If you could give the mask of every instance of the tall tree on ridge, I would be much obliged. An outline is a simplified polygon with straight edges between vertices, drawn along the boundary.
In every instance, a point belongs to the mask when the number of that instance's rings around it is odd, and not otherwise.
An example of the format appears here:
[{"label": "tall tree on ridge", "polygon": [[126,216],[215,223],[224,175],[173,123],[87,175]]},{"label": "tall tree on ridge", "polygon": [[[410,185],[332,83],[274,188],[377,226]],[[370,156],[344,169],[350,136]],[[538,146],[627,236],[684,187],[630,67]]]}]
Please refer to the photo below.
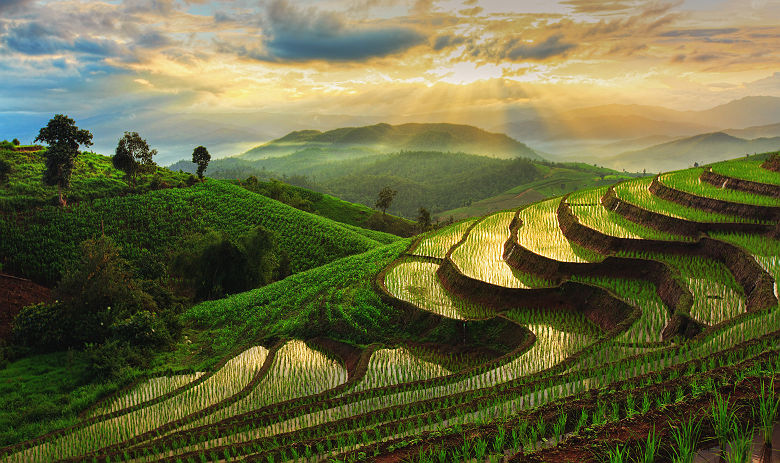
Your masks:
[{"label": "tall tree on ridge", "polygon": [[68,204],[63,196],[63,189],[67,189],[70,185],[70,180],[75,161],[79,153],[79,145],[91,146],[93,136],[88,130],[80,129],[75,125],[75,121],[65,115],[57,114],[48,123],[46,127],[41,128],[35,142],[41,141],[49,145],[45,155],[45,169],[42,181],[48,185],[57,185],[60,206],[64,207]]}]

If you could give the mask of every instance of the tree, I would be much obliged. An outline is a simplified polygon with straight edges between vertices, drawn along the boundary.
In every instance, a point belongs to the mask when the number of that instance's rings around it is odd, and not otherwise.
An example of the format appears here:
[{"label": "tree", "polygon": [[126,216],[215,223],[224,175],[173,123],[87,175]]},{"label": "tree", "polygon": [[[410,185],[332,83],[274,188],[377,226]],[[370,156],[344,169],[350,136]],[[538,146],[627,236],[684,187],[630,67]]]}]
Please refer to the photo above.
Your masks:
[{"label": "tree", "polygon": [[137,132],[125,132],[123,137],[119,141],[112,162],[114,167],[124,172],[131,179],[132,187],[135,190],[137,176],[140,174],[149,173],[153,171],[156,165],[152,159],[157,153],[157,149],[150,149],[146,140],[141,138]]},{"label": "tree", "polygon": [[12,141],[12,143],[16,146],[20,146],[20,141],[16,138],[15,137]]},{"label": "tree", "polygon": [[46,127],[41,128],[35,142],[41,141],[49,145],[46,154],[45,171],[43,177],[44,182],[48,185],[57,185],[58,189],[59,203],[62,207],[66,205],[62,190],[69,187],[72,172],[80,145],[92,146],[92,135],[88,130],[80,129],[76,126],[74,120],[62,114],[56,114],[48,123]]},{"label": "tree", "polygon": [[431,228],[431,216],[429,211],[425,208],[421,206],[418,211],[417,223],[421,231],[426,231]]},{"label": "tree", "polygon": [[192,156],[192,162],[198,165],[197,172],[199,178],[203,183],[203,174],[205,171],[211,158],[210,154],[206,148],[202,146],[199,146],[194,149]]},{"label": "tree", "polygon": [[11,171],[11,167],[9,163],[6,161],[2,159],[0,159],[0,184],[4,183],[8,181],[8,178]]},{"label": "tree", "polygon": [[392,189],[388,185],[379,192],[377,201],[374,206],[382,210],[384,216],[386,213],[386,211],[390,206],[393,200],[397,193],[397,191]]}]

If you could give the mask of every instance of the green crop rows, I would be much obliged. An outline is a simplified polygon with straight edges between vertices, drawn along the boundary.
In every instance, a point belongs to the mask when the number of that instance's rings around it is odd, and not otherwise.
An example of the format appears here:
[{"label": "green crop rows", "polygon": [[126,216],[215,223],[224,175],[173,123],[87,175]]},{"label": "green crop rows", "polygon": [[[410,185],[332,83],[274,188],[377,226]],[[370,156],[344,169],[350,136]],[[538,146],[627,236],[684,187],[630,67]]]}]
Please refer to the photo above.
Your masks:
[{"label": "green crop rows", "polygon": [[[533,454],[538,461],[588,435],[594,462],[625,451],[636,457],[649,446],[647,433],[621,441],[595,435],[622,420],[650,420],[658,413],[709,421],[723,391],[732,391],[734,402],[755,411],[730,418],[738,429],[774,425],[759,408],[776,399],[780,367],[780,310],[776,296],[780,267],[780,241],[767,234],[739,231],[708,233],[717,243],[704,254],[698,248],[699,239],[658,231],[658,222],[670,217],[695,221],[746,223],[742,220],[659,199],[649,191],[650,178],[624,181],[614,189],[618,198],[658,215],[641,224],[603,206],[606,187],[574,193],[565,199],[580,224],[595,233],[618,239],[607,252],[582,238],[573,243],[560,227],[561,197],[545,200],[516,211],[504,211],[380,247],[377,242],[330,224],[302,224],[303,219],[275,210],[249,193],[239,202],[226,202],[227,184],[210,182],[184,191],[149,193],[151,214],[137,215],[119,198],[107,200],[104,208],[75,208],[66,215],[45,208],[18,223],[2,222],[4,233],[20,233],[35,227],[51,246],[66,247],[60,234],[99,220],[110,233],[123,233],[128,254],[175,243],[156,244],[132,230],[141,225],[164,243],[166,228],[176,221],[195,227],[216,227],[235,233],[261,221],[292,220],[291,228],[305,238],[293,261],[300,273],[266,287],[195,306],[184,317],[214,331],[214,349],[226,362],[214,371],[147,381],[102,404],[80,425],[0,453],[7,462],[50,461],[72,458],[88,461],[351,461],[522,461]],[[775,206],[778,200],[699,182],[700,168],[660,176],[667,187],[725,201]],[[717,444],[715,436],[676,437],[684,423],[658,425],[660,451],[669,454]],[[559,261],[570,271],[558,274],[533,267],[513,268],[503,252],[508,246],[520,246],[544,262]],[[735,160],[713,166],[719,174],[773,183],[754,160]],[[604,270],[607,263],[630,257],[669,274],[624,274]],[[349,344],[356,354],[333,353],[312,338],[324,338]],[[306,255],[305,241],[323,242],[332,238],[327,257]],[[177,215],[183,202],[204,205],[191,215]],[[17,251],[34,265],[35,249],[30,245]],[[679,283],[684,291],[670,298],[670,282]],[[219,202],[224,212],[219,216],[209,210]],[[334,261],[341,253],[366,252]],[[479,342],[486,339],[503,350]]]}]

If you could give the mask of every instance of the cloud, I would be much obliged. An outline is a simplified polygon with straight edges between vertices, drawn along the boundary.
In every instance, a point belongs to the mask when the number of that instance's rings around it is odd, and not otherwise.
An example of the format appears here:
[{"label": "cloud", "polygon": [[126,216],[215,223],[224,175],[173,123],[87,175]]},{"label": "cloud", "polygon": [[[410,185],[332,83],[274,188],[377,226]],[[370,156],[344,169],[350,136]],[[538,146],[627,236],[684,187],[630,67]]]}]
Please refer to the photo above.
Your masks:
[{"label": "cloud", "polygon": [[24,8],[28,3],[32,3],[32,0],[0,0],[0,13],[7,14],[13,13],[18,11]]},{"label": "cloud", "polygon": [[687,37],[708,38],[717,35],[722,35],[731,34],[739,31],[739,28],[717,28],[715,29],[697,29],[675,30],[668,31],[660,34],[663,37]]},{"label": "cloud", "polygon": [[415,29],[397,26],[387,27],[374,25],[364,26],[347,24],[334,13],[317,11],[311,8],[304,10],[295,7],[284,0],[276,0],[269,6],[265,29],[264,51],[244,46],[234,47],[239,53],[242,49],[245,55],[260,60],[282,62],[286,61],[297,62],[320,60],[337,61],[362,61],[376,57],[382,57],[398,53],[425,42],[426,37]]},{"label": "cloud", "polygon": [[432,46],[435,51],[439,51],[445,48],[461,44],[465,42],[465,38],[464,37],[448,34],[446,35],[441,35],[435,38]]},{"label": "cloud", "polygon": [[556,56],[565,54],[570,50],[577,46],[572,43],[567,43],[562,41],[563,36],[560,34],[555,34],[542,41],[531,44],[523,43],[517,44],[517,40],[513,40],[506,43],[505,47],[500,52],[500,58],[516,61],[523,60],[542,60]]},{"label": "cloud", "polygon": [[107,57],[118,56],[123,53],[123,49],[115,40],[78,35],[74,37],[67,32],[58,28],[56,24],[48,25],[35,21],[16,24],[8,29],[1,40],[11,50],[26,55],[36,56],[57,54],[68,52]]},{"label": "cloud", "polygon": [[635,7],[636,3],[635,1],[627,0],[614,0],[610,1],[594,0],[569,0],[561,2],[561,3],[572,7],[575,13],[584,13],[597,14],[621,12]]}]

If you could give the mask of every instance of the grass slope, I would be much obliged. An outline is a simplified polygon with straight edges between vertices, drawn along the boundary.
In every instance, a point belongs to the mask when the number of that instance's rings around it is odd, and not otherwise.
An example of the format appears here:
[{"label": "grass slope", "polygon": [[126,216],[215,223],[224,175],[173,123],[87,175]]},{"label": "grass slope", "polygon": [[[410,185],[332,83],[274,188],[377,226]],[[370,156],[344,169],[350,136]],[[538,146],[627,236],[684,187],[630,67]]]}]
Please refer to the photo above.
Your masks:
[{"label": "grass slope", "polygon": [[549,197],[559,196],[574,191],[612,184],[632,176],[605,169],[581,163],[568,163],[552,166],[543,166],[538,167],[543,176],[537,180],[521,184],[499,194],[472,203],[468,205],[439,213],[439,217],[447,217],[451,216],[456,220],[468,217],[480,216],[505,209],[514,208],[533,203]]},{"label": "grass slope", "polygon": [[204,184],[186,188],[153,191],[144,194],[105,198],[82,202],[65,209],[49,206],[42,207],[25,214],[0,216],[0,252],[4,269],[47,283],[56,281],[66,261],[76,256],[79,242],[104,232],[121,245],[126,256],[132,259],[147,259],[151,253],[163,262],[180,246],[187,235],[211,229],[223,231],[235,236],[243,233],[258,225],[262,225],[276,233],[281,248],[289,254],[293,271],[297,272],[313,268],[342,257],[378,247],[380,243],[333,221],[304,212],[226,182],[208,179]]},{"label": "grass slope", "polygon": [[[28,208],[50,204],[56,204],[57,190],[56,186],[47,186],[42,181],[44,169],[44,150],[28,151],[31,147],[19,147],[23,150],[0,149],[0,158],[9,164],[11,171],[7,183],[0,184],[0,210],[24,210]],[[110,157],[84,151],[77,158],[72,175],[71,186],[66,193],[68,202],[78,202],[103,197],[122,195],[131,192],[123,172],[113,167]],[[150,191],[153,179],[168,186],[183,187],[190,174],[172,171],[158,166],[153,174],[141,178],[137,185],[137,192]]]}]

